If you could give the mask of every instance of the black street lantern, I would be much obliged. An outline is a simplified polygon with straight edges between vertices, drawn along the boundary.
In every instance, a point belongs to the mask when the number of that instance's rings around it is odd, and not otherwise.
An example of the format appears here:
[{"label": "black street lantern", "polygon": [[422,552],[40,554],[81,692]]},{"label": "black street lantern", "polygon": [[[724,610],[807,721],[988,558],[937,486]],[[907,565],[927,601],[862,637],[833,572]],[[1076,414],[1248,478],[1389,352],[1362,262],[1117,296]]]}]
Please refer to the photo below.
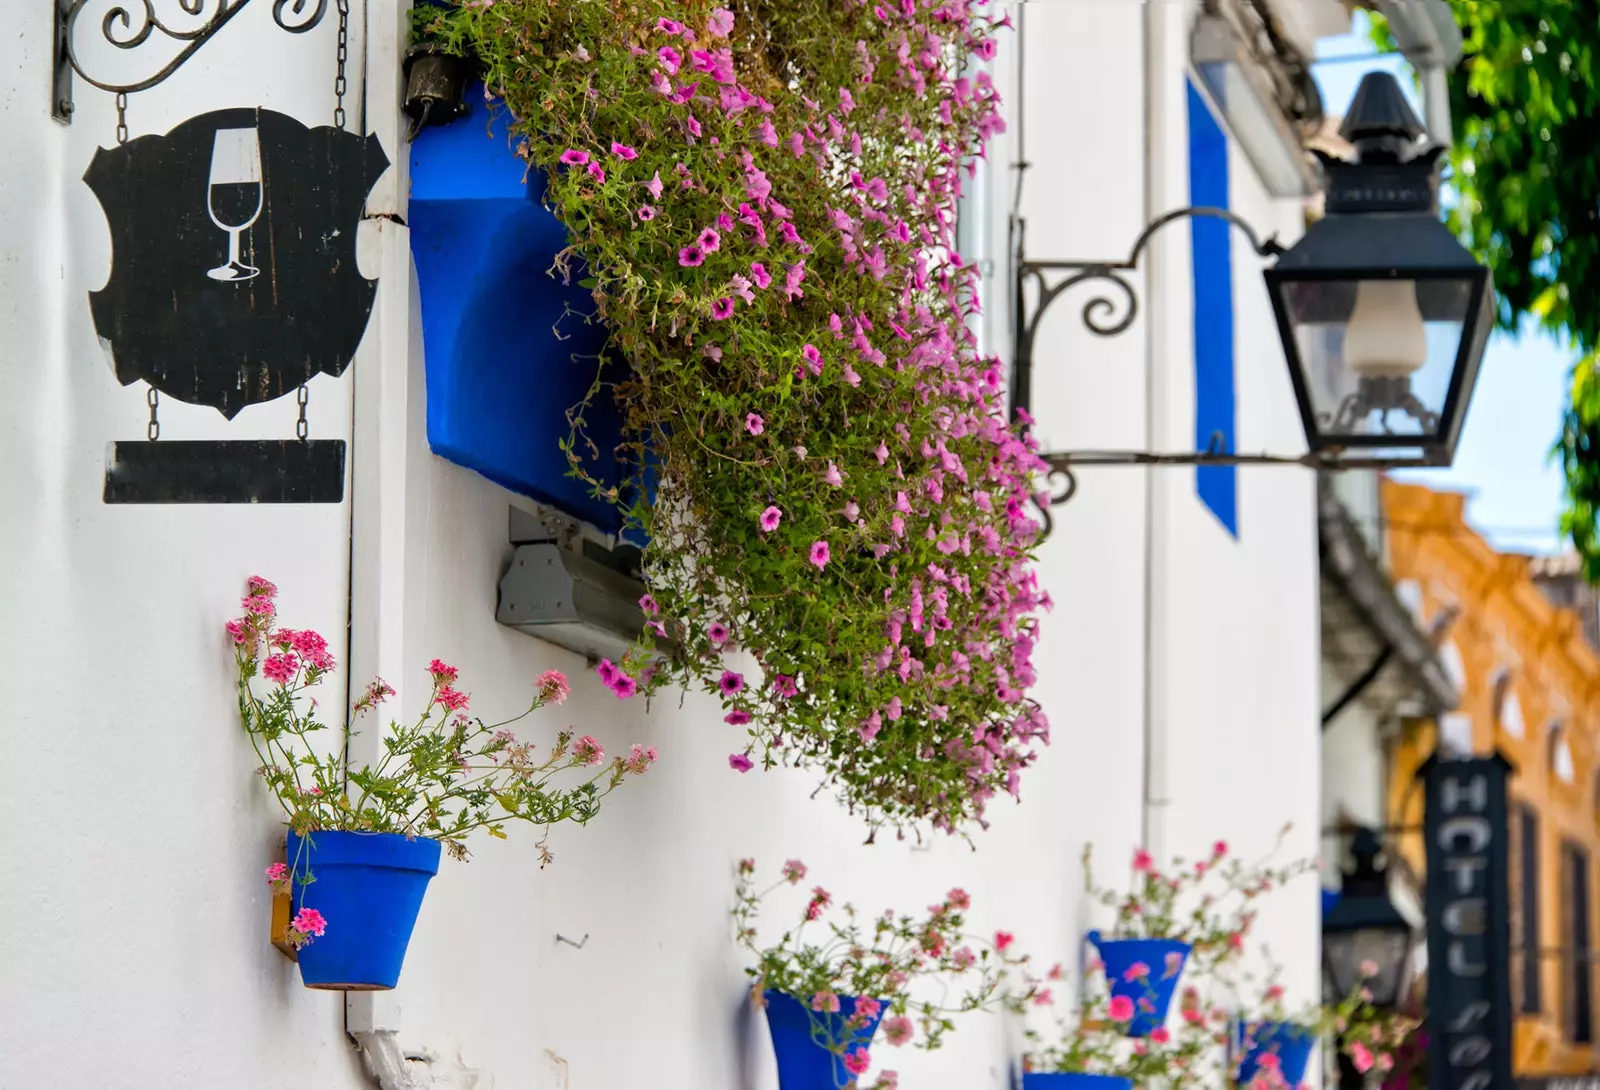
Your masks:
[{"label": "black street lantern", "polygon": [[1378,863],[1384,851],[1375,832],[1361,827],[1353,832],[1350,850],[1354,866],[1343,874],[1339,901],[1324,913],[1322,931],[1325,976],[1335,996],[1341,999],[1363,984],[1371,991],[1371,1005],[1381,1009],[1396,1009],[1403,997],[1414,939],[1414,931],[1389,898],[1386,868]]},{"label": "black street lantern", "polygon": [[1444,149],[1418,145],[1425,132],[1391,74],[1376,72],[1364,76],[1340,133],[1359,153],[1354,163],[1318,153],[1327,174],[1326,214],[1265,273],[1310,450],[1328,461],[1380,465],[1448,465],[1452,459],[1495,316],[1491,276],[1454,237],[1438,216],[1439,161]]}]

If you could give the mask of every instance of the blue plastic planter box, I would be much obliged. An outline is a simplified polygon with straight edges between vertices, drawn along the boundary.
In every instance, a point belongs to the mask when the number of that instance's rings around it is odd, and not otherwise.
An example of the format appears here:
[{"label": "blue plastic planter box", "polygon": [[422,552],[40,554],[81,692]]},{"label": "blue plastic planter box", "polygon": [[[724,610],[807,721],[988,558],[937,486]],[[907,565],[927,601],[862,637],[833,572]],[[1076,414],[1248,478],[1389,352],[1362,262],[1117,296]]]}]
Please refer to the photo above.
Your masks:
[{"label": "blue plastic planter box", "polygon": [[[568,461],[558,444],[571,433],[567,412],[582,403],[596,376],[597,355],[606,339],[591,294],[578,283],[586,274],[575,260],[569,282],[548,274],[556,257],[569,244],[565,226],[543,206],[544,176],[515,154],[506,111],[486,105],[481,84],[473,84],[463,96],[471,114],[451,124],[424,128],[411,146],[411,187],[408,221],[419,295],[426,366],[427,432],[432,451],[515,492],[549,504],[607,532],[616,532],[621,522],[617,506],[592,496],[588,484],[567,475]],[[617,409],[604,389],[584,411],[585,433],[600,451],[585,467],[606,483],[620,483],[628,474],[614,453],[622,433]]]}]

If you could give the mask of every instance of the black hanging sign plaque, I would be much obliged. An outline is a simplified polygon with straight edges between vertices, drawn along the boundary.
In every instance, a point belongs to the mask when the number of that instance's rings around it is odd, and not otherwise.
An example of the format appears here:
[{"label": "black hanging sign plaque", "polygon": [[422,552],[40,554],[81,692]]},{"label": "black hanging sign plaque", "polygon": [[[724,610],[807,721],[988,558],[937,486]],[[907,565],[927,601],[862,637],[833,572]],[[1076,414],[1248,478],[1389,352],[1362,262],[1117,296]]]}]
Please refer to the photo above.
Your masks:
[{"label": "black hanging sign plaque", "polygon": [[1499,754],[1468,760],[1429,759],[1421,771],[1425,783],[1426,897],[1430,1053],[1429,1090],[1503,1090],[1512,1086],[1512,1011],[1510,991],[1510,930],[1507,785],[1509,764]]},{"label": "black hanging sign plaque", "polygon": [[[214,408],[231,420],[246,406],[291,395],[319,373],[340,377],[354,357],[373,308],[377,282],[361,276],[356,259],[356,236],[368,192],[390,163],[377,138],[330,127],[308,128],[285,114],[257,108],[222,110],[190,118],[165,135],[149,135],[97,152],[84,176],[110,223],[113,261],[108,283],[90,296],[94,325],[121,383],[147,382],[161,397]],[[105,502],[337,502],[343,495],[344,440],[308,440],[327,450],[264,458],[261,442],[246,443],[236,467],[196,467],[194,446],[161,441],[153,403],[149,442],[112,444]],[[207,459],[230,458],[229,441],[205,444]],[[338,474],[338,480],[287,480],[287,473]]]}]

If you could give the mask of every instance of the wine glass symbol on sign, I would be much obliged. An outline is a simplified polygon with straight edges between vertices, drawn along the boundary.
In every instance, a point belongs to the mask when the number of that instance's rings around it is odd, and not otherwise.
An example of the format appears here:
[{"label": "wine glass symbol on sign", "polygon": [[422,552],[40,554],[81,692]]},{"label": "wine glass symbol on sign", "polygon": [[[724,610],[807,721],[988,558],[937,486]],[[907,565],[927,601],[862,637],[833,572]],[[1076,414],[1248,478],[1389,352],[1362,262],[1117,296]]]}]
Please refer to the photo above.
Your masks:
[{"label": "wine glass symbol on sign", "polygon": [[260,270],[240,261],[240,240],[242,233],[254,224],[262,209],[263,190],[258,128],[253,128],[218,129],[215,133],[208,188],[208,212],[213,224],[228,234],[228,259],[226,263],[208,271],[207,276],[215,281],[238,282],[259,276]]}]

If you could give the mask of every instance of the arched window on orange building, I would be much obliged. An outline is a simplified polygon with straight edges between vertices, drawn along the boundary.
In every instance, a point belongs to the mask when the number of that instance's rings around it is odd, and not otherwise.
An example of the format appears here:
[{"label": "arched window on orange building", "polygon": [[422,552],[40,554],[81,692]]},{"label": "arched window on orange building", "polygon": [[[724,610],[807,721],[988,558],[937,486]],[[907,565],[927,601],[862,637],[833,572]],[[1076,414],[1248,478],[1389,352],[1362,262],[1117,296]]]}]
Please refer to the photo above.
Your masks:
[{"label": "arched window on orange building", "polygon": [[1576,781],[1576,771],[1565,724],[1562,719],[1553,720],[1548,729],[1548,766],[1552,775],[1562,782],[1570,785]]},{"label": "arched window on orange building", "polygon": [[1525,726],[1519,702],[1512,683],[1512,670],[1508,667],[1503,667],[1496,671],[1492,682],[1493,720],[1496,726],[1511,737],[1519,739],[1525,737]]}]

